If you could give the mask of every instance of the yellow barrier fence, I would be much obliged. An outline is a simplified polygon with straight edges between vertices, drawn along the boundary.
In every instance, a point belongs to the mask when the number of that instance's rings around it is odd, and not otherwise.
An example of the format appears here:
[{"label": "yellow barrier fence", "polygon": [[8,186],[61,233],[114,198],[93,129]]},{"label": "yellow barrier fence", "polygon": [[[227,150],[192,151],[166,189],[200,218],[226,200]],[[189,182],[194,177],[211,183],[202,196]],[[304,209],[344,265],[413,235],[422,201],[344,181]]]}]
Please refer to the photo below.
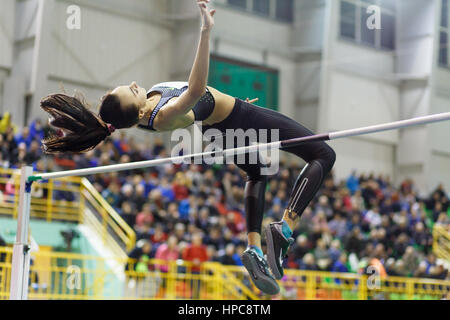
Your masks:
[{"label": "yellow barrier fence", "polygon": [[437,257],[445,260],[449,262],[450,264],[450,234],[443,226],[439,225],[435,225],[433,228],[433,251],[436,255]]},{"label": "yellow barrier fence", "polygon": [[[350,273],[338,273],[287,269],[283,278],[279,283],[281,288],[280,295],[280,299],[301,300],[372,300],[377,299],[390,300],[434,300],[441,299],[449,294],[450,290],[450,281],[444,281],[428,279],[396,277],[389,277],[376,279],[376,277]],[[233,266],[227,266],[228,271],[234,275],[239,281],[248,285],[252,290],[256,294],[261,298],[267,298],[251,283],[247,272],[243,267]]]},{"label": "yellow barrier fence", "polygon": [[[119,256],[123,256],[134,247],[136,239],[135,232],[106,201],[86,178],[74,177],[68,177],[32,183],[32,192],[30,218],[43,220],[48,222],[57,221],[67,221],[87,225],[100,235],[104,243],[111,248],[113,252]],[[2,190],[0,200],[0,215],[7,216],[16,219],[18,212],[20,177],[20,170],[0,169],[0,190]]]},{"label": "yellow barrier fence", "polygon": [[[144,262],[147,270],[143,271],[142,266],[135,272],[135,265],[140,262],[131,259],[107,258],[69,253],[51,252],[36,252],[31,254],[33,263],[30,268],[29,299],[62,299],[66,300],[107,299],[257,299],[256,295],[242,283],[231,277],[224,266],[217,263],[203,263],[199,268],[188,262],[182,261],[166,261],[154,259]],[[12,248],[0,248],[0,272],[0,299],[9,299]]]},{"label": "yellow barrier fence", "polygon": [[[198,267],[181,260],[169,262],[155,259],[137,261],[117,258],[103,258],[70,253],[50,252],[36,252],[32,254],[33,261],[30,270],[29,299],[184,299],[271,299],[271,297],[261,294],[250,281],[248,273],[243,267],[222,265],[214,262],[207,262]],[[449,295],[450,290],[450,281],[441,281],[428,279],[387,277],[377,282],[362,275],[346,273],[336,273],[294,270],[286,270],[286,275],[279,283],[281,287],[281,294],[275,299],[316,300],[355,300],[378,299],[437,300]],[[0,248],[0,299],[9,299],[12,248]]]}]

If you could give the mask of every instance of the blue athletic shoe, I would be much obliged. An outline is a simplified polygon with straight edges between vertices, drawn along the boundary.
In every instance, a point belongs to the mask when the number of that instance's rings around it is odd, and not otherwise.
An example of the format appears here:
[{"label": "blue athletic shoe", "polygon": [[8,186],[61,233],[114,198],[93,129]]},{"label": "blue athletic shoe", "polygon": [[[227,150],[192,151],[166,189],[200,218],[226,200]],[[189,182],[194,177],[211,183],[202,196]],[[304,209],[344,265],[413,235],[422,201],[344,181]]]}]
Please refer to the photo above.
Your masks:
[{"label": "blue athletic shoe", "polygon": [[266,226],[265,231],[266,240],[267,246],[267,261],[276,279],[280,279],[283,277],[284,273],[282,265],[284,257],[285,257],[290,246],[293,244],[294,240],[290,235],[293,233],[289,229],[288,232],[283,232],[283,227],[284,221],[279,222],[273,222]]},{"label": "blue athletic shoe", "polygon": [[253,282],[258,289],[267,294],[272,295],[278,294],[280,290],[278,284],[273,276],[270,272],[266,261],[255,249],[251,248],[247,248],[244,252],[241,257],[242,261],[250,276]]}]

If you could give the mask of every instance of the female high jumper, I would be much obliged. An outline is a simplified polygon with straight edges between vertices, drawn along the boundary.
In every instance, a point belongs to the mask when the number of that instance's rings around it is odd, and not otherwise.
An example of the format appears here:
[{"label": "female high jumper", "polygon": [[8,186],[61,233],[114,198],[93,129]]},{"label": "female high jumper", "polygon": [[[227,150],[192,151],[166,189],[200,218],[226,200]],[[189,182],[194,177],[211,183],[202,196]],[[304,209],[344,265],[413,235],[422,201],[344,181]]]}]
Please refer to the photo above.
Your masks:
[{"label": "female high jumper", "polygon": [[[272,110],[256,106],[247,101],[227,95],[207,85],[209,65],[209,49],[210,35],[214,22],[215,10],[210,10],[207,4],[210,0],[196,0],[201,13],[202,23],[198,48],[188,82],[168,82],[157,84],[148,91],[133,82],[129,85],[120,86],[103,96],[97,115],[90,111],[82,99],[62,94],[53,94],[42,99],[41,107],[52,116],[50,121],[51,125],[60,129],[61,134],[43,140],[43,148],[48,153],[81,153],[93,149],[116,129],[132,128],[136,127],[147,130],[161,132],[188,127],[196,121],[201,121],[203,130],[214,128],[225,134],[226,129],[268,129],[278,129],[280,140],[313,135],[311,131],[285,115]],[[245,189],[245,208],[248,239],[248,247],[242,255],[242,261],[257,288],[268,294],[278,294],[279,287],[275,279],[281,279],[283,275],[282,263],[289,247],[293,242],[292,235],[301,215],[321,186],[325,177],[333,167],[336,158],[335,151],[324,142],[306,142],[300,146],[281,148],[305,160],[307,164],[297,178],[290,196],[289,202],[281,221],[269,224],[265,229],[267,248],[267,262],[261,248],[261,233],[265,199],[267,176],[261,174],[262,162],[253,163],[235,164],[247,174]]]}]

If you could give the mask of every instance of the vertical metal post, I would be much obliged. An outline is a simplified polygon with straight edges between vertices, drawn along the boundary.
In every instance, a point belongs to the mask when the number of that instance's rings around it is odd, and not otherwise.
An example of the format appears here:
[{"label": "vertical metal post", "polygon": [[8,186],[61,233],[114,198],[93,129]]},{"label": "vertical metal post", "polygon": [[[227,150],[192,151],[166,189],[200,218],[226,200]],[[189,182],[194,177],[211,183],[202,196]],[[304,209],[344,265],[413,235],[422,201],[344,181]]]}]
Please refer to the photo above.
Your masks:
[{"label": "vertical metal post", "polygon": [[28,182],[28,177],[33,175],[33,167],[24,166],[21,170],[19,202],[19,207],[16,240],[13,249],[10,295],[10,300],[27,300],[28,296],[28,285],[29,277],[30,259],[28,237],[30,213],[31,191],[31,182]]}]

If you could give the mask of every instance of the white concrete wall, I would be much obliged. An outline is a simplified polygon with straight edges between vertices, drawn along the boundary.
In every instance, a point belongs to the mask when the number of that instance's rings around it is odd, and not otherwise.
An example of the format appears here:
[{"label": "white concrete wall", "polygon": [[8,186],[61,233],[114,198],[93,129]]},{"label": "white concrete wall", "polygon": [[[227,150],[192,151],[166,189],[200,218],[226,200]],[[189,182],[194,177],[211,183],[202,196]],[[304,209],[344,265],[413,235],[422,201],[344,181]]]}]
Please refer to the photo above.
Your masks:
[{"label": "white concrete wall", "polygon": [[14,32],[15,14],[15,0],[6,0],[1,3],[2,8],[0,11],[0,114],[7,110],[5,110],[3,98],[5,89],[5,82],[10,74],[13,61]]},{"label": "white concrete wall", "polygon": [[[430,106],[432,94],[431,87],[431,79],[434,56],[434,25],[440,15],[436,15],[435,8],[433,1],[417,0],[401,0],[400,5],[398,29],[397,72],[403,80],[400,87],[401,99],[400,117],[403,119],[427,115],[432,112]],[[396,165],[398,182],[406,178],[412,178],[420,188],[421,192],[425,195],[435,185],[430,180],[430,175],[434,168],[430,164],[430,155],[429,126],[422,126],[403,129],[399,130],[399,143],[397,149],[397,158]]]},{"label": "white concrete wall", "polygon": [[[450,143],[449,138],[450,126],[450,122],[444,122],[429,127],[430,171],[429,179],[430,191],[438,185],[442,183],[447,191],[450,190]],[[433,69],[432,76],[430,80],[432,93],[430,111],[430,113],[450,112],[450,69],[441,67],[438,64],[439,36],[441,1],[434,2],[434,13],[436,17],[433,25],[434,31]]]},{"label": "white concrete wall", "polygon": [[235,59],[256,64],[266,65],[279,71],[279,110],[284,113],[295,118],[295,93],[297,88],[295,78],[295,65],[291,48],[292,46],[292,29],[291,25],[279,22],[248,13],[218,4],[217,5],[218,12],[215,18],[215,25],[213,33],[213,40],[215,45],[212,51],[216,54]]},{"label": "white concrete wall", "polygon": [[[395,53],[370,48],[341,39],[339,33],[340,9],[340,1],[327,1],[327,13],[328,21],[322,60],[321,94],[318,121],[319,131],[326,132],[359,127],[398,120],[400,96],[397,83],[393,78],[395,67]],[[329,143],[337,153],[337,160],[335,166],[335,173],[338,178],[346,178],[355,167],[359,171],[381,173],[394,176],[395,147],[398,141],[398,132],[391,131],[340,141],[333,141]]]},{"label": "white concrete wall", "polygon": [[295,17],[293,26],[295,31],[292,35],[293,41],[293,45],[298,48],[303,50],[310,49],[314,50],[321,49],[323,45],[325,23],[324,25],[325,17],[325,12],[326,0],[295,0],[295,12],[294,17]]},{"label": "white concrete wall", "polygon": [[296,6],[293,39],[294,50],[297,64],[296,69],[296,119],[313,132],[317,132],[318,128],[318,116],[322,66],[321,60],[325,37],[324,35],[326,24],[325,25],[326,0],[296,0]]},{"label": "white concrete wall", "polygon": [[[62,85],[70,95],[76,89],[84,93],[91,104],[96,106],[100,98],[107,90],[119,85],[137,81],[142,87],[149,88],[155,83],[169,79],[172,47],[172,29],[173,23],[169,14],[169,3],[163,0],[131,0],[126,2],[118,0],[101,0],[97,1],[77,0],[72,1],[58,0],[22,0],[16,2],[15,49],[14,64],[5,86],[9,89],[4,100],[15,114],[14,119],[21,127],[24,113],[24,103],[27,92],[33,95],[29,121],[36,117],[45,117],[38,103],[42,97],[54,92],[59,92]],[[81,10],[81,30],[69,30],[66,25],[66,21],[69,16],[66,10],[69,5],[78,5]],[[7,0],[8,5],[14,5],[14,1]],[[141,130],[137,135],[144,135]]]}]

